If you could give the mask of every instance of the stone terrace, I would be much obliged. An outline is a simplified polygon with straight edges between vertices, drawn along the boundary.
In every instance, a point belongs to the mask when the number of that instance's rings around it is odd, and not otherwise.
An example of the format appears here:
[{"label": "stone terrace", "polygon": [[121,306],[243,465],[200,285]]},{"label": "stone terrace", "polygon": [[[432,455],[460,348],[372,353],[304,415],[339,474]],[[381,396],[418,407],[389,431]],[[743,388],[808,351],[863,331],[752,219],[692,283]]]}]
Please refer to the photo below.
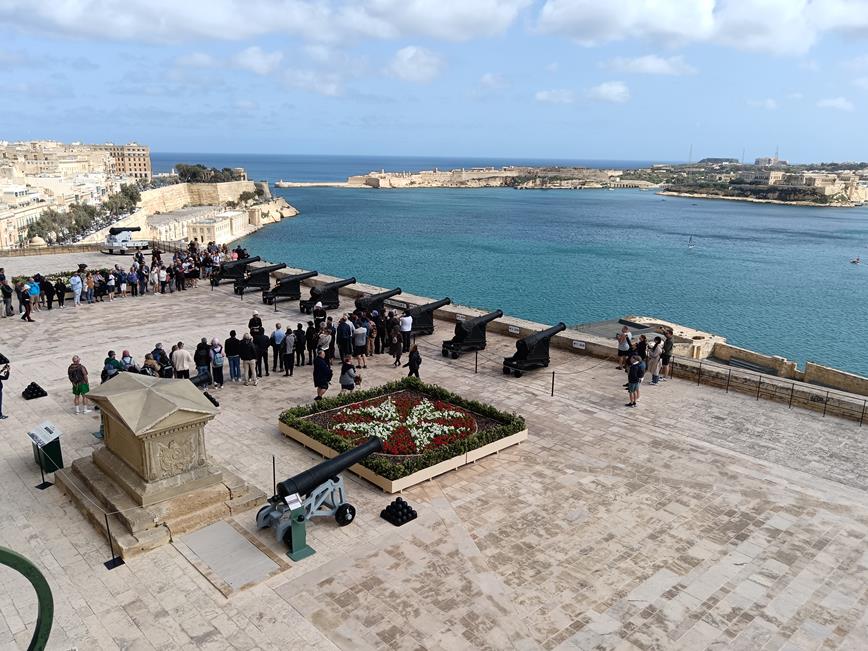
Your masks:
[{"label": "stone terrace", "polygon": [[[639,409],[625,409],[624,376],[607,361],[555,351],[556,396],[550,397],[551,375],[542,370],[517,379],[502,376],[498,356],[513,350],[513,339],[493,336],[475,375],[472,354],[455,361],[440,358],[437,344],[452,328],[440,321],[436,335],[423,339],[422,379],[526,416],[530,432],[529,442],[405,492],[420,518],[397,530],[378,517],[391,498],[348,474],[350,499],[359,509],[356,523],[341,529],[325,518],[309,525],[309,541],[318,553],[256,586],[226,598],[170,544],[108,572],[102,564],[109,556],[106,542],[58,489],[34,490],[40,479],[25,432],[46,417],[62,428],[66,464],[96,447],[97,417],[73,415],[65,370],[72,354],[79,353],[95,379],[107,348],[130,349],[138,360],[158,341],[195,343],[201,336],[224,338],[232,327],[242,332],[254,306],[271,326],[275,319],[254,295],[240,302],[226,285],[211,293],[206,286],[178,295],[132,299],[34,315],[36,324],[0,320],[0,350],[14,361],[3,408],[11,417],[0,424],[0,543],[36,560],[53,587],[56,611],[50,649],[111,649],[462,648],[743,649],[868,648],[868,442],[868,430],[855,424],[676,380],[644,389]],[[290,377],[265,377],[257,387],[229,386],[214,395],[224,404],[208,431],[209,452],[221,463],[267,492],[271,485],[271,454],[276,455],[279,480],[310,466],[320,458],[277,433],[277,413],[314,396],[309,366]],[[26,648],[36,619],[35,599],[24,579],[0,569],[0,648]],[[385,357],[375,357],[365,375],[366,387],[398,376]],[[26,403],[19,393],[32,380],[44,386],[50,396]],[[296,323],[301,315],[282,305],[279,321]],[[253,529],[254,509],[235,519],[242,527]],[[260,540],[279,552],[270,530]]]}]

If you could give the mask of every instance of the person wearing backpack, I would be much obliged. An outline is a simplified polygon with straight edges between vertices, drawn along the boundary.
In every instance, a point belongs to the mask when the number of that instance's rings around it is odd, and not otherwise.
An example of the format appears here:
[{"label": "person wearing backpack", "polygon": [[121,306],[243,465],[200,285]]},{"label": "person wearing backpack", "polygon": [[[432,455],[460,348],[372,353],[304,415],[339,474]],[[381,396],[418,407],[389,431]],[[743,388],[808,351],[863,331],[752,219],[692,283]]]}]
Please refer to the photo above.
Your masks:
[{"label": "person wearing backpack", "polygon": [[213,385],[222,390],[224,381],[223,372],[224,358],[223,347],[216,338],[212,338],[210,349],[210,362],[212,375]]}]

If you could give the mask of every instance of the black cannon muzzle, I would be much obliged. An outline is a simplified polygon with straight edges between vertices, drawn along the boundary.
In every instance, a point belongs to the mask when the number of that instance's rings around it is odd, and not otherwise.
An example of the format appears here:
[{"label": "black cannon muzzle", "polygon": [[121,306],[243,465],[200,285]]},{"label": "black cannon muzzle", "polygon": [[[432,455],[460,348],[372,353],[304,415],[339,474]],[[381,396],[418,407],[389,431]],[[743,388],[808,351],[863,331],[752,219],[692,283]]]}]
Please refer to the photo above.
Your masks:
[{"label": "black cannon muzzle", "polygon": [[381,306],[383,302],[387,299],[402,293],[401,288],[396,288],[394,289],[367,296],[358,297],[355,302],[356,307],[359,309],[370,309],[374,307]]},{"label": "black cannon muzzle", "polygon": [[335,477],[348,468],[372,454],[382,450],[382,440],[376,437],[370,437],[366,442],[350,450],[344,452],[331,459],[327,460],[284,481],[277,484],[277,493],[279,497],[284,498],[295,493],[302,495],[307,495],[330,478]]},{"label": "black cannon muzzle", "polygon": [[318,275],[318,271],[309,271],[311,272],[306,272],[289,276],[283,278],[278,281],[278,285],[289,285],[293,283],[297,283],[303,280],[314,277]]},{"label": "black cannon muzzle", "polygon": [[278,263],[280,264],[275,264],[264,267],[261,267],[249,270],[250,275],[256,275],[269,274],[273,272],[287,267],[286,263]]}]

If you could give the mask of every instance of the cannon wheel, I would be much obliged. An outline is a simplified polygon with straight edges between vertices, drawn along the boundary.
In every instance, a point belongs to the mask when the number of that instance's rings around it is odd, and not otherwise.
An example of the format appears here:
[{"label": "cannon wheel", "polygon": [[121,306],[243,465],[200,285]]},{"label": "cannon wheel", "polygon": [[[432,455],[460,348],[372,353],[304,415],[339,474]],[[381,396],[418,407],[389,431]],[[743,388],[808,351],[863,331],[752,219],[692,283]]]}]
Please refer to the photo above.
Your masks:
[{"label": "cannon wheel", "polygon": [[449,353],[448,353],[447,349],[443,348],[441,352],[443,357],[448,357]]},{"label": "cannon wheel", "polygon": [[459,358],[459,353],[457,352],[453,352],[451,353],[451,357],[453,360]]},{"label": "cannon wheel", "polygon": [[514,377],[519,378],[523,375],[523,372],[519,370],[515,370],[513,373]]},{"label": "cannon wheel", "polygon": [[335,514],[336,523],[340,526],[345,526],[354,521],[356,513],[355,507],[348,503],[344,503],[339,506]]},{"label": "cannon wheel", "polygon": [[505,366],[503,368],[503,373],[504,375],[508,375],[511,374],[511,370],[509,367]]},{"label": "cannon wheel", "polygon": [[266,505],[259,509],[257,513],[256,520],[258,523],[260,514],[272,508],[271,505]]}]

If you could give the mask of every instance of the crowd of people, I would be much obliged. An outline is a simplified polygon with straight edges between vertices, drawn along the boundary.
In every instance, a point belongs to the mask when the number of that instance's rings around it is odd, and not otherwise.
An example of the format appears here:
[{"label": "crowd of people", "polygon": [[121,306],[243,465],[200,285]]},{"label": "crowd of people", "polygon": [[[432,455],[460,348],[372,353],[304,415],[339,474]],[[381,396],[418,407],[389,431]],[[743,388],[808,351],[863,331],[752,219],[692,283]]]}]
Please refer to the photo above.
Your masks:
[{"label": "crowd of people", "polygon": [[626,325],[621,330],[616,336],[618,343],[618,369],[626,372],[628,377],[624,387],[628,392],[629,399],[625,406],[636,408],[640,395],[640,387],[647,373],[651,374],[651,385],[657,385],[671,376],[671,364],[674,341],[674,334],[672,328],[667,328],[664,333],[664,337],[656,336],[650,345],[645,334],[641,334],[636,340]]},{"label": "crowd of people", "polygon": [[219,269],[221,263],[246,256],[246,252],[240,247],[230,251],[226,245],[219,246],[210,241],[206,246],[194,239],[185,251],[175,252],[170,259],[163,260],[163,252],[156,249],[151,252],[149,264],[144,253],[137,250],[130,266],[116,264],[110,269],[98,271],[86,269],[86,265],[80,265],[80,270],[66,278],[61,276],[37,274],[11,282],[6,277],[5,270],[0,267],[0,291],[3,301],[2,318],[15,317],[13,298],[17,297],[19,318],[27,322],[34,322],[33,313],[45,310],[53,310],[56,302],[58,309],[65,309],[68,294],[72,294],[72,305],[77,308],[83,303],[91,304],[147,295],[157,296],[196,287],[199,280],[208,279]]}]

